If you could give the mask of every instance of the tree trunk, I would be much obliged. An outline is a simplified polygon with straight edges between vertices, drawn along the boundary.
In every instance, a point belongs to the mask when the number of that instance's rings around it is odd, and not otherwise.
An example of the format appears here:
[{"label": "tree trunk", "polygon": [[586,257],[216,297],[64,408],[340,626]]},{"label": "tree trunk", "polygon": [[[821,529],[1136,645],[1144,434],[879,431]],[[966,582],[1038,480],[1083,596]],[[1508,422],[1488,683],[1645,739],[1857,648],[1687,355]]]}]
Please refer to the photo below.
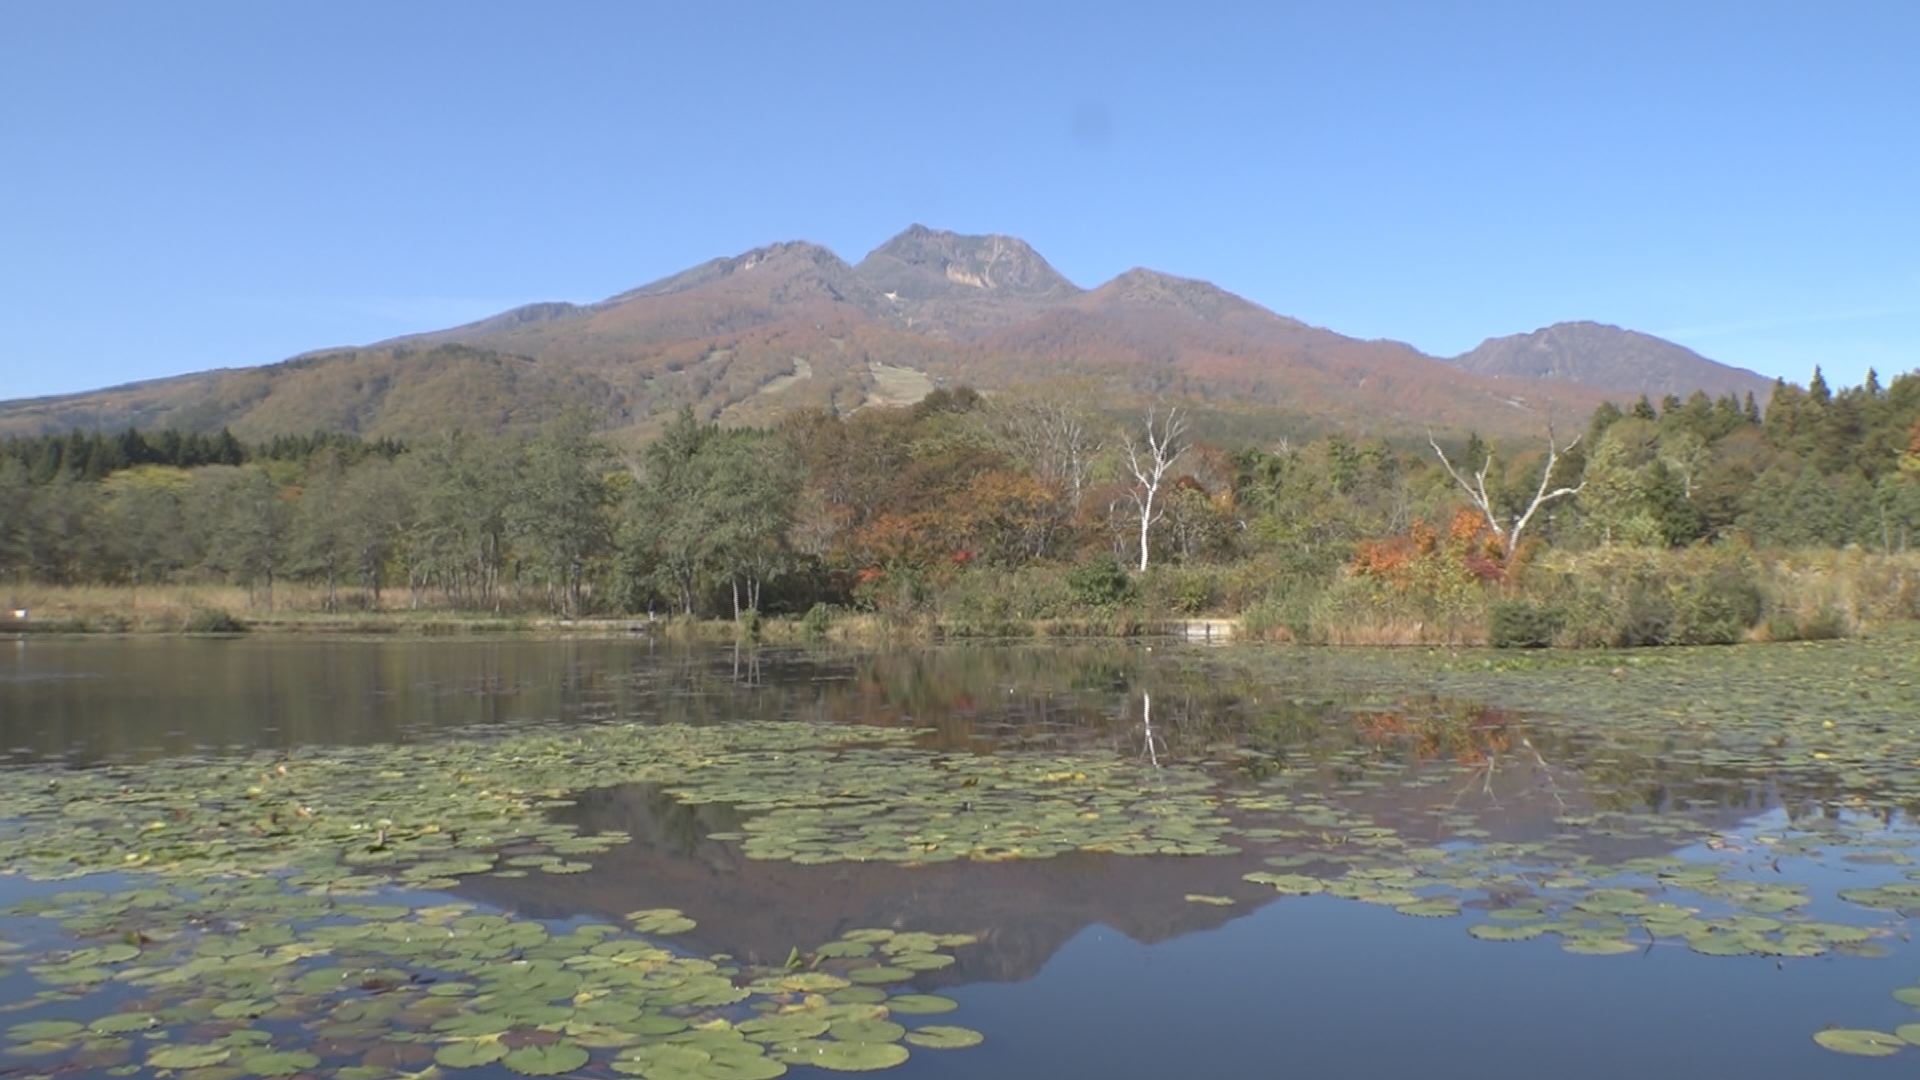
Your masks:
[{"label": "tree trunk", "polygon": [[1149,561],[1149,532],[1153,500],[1153,494],[1150,489],[1142,506],[1140,519],[1139,542],[1139,557],[1138,570],[1143,573],[1147,570]]}]

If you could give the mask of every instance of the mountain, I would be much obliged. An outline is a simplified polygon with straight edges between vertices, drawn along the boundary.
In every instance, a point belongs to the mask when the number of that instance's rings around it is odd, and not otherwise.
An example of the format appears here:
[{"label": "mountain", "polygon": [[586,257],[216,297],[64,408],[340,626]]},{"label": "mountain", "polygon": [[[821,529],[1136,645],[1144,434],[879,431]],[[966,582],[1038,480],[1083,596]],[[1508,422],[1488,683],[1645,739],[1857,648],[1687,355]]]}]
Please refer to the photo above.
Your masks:
[{"label": "mountain", "polygon": [[885,313],[901,329],[948,338],[976,337],[989,330],[1031,318],[1052,305],[1072,299],[1082,292],[1021,239],[999,235],[966,236],[915,225],[869,253],[855,268],[856,274],[885,301]]},{"label": "mountain", "polygon": [[1699,389],[1711,396],[1752,394],[1763,403],[1770,394],[1774,381],[1751,371],[1717,363],[1671,341],[1610,325],[1582,321],[1558,323],[1529,333],[1490,339],[1452,361],[1467,371],[1488,377],[1559,381],[1599,389],[1616,398],[1631,399],[1643,393],[1656,402],[1668,395],[1684,397]]},{"label": "mountain", "polygon": [[1515,374],[1498,357],[1526,352],[1499,339],[1450,364],[1399,342],[1360,340],[1280,315],[1207,282],[1133,269],[1091,289],[1081,289],[1017,237],[959,234],[914,225],[851,264],[824,247],[801,241],[778,243],[707,262],[596,303],[531,303],[473,323],[356,347],[323,350],[261,367],[220,370],[53,398],[0,403],[0,436],[81,428],[229,426],[244,439],[323,429],[406,437],[448,428],[521,428],[571,407],[588,407],[616,436],[645,437],[685,404],[724,423],[761,424],[801,406],[850,411],[872,404],[912,402],[938,385],[970,384],[991,392],[1044,381],[1070,380],[1104,407],[1118,411],[1161,396],[1200,402],[1247,434],[1338,428],[1387,435],[1427,427],[1505,434],[1537,433],[1546,415],[1582,416],[1623,385],[1595,374],[1628,370],[1717,393],[1722,383],[1696,381],[1728,370],[1662,341],[1613,329],[1541,331],[1572,359]]}]

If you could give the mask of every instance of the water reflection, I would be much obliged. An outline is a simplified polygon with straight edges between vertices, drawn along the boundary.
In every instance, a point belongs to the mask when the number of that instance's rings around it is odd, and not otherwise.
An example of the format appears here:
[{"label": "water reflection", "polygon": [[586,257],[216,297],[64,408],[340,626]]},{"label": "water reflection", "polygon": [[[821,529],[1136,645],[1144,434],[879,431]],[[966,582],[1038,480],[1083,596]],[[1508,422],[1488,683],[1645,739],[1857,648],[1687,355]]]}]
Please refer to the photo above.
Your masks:
[{"label": "water reflection", "polygon": [[[977,934],[979,944],[959,950],[955,966],[921,978],[928,987],[1022,980],[1037,974],[1057,951],[1090,927],[1108,927],[1143,945],[1214,928],[1257,911],[1278,898],[1272,889],[1242,880],[1274,856],[1312,857],[1338,845],[1338,836],[1242,843],[1241,855],[1197,858],[1076,854],[1042,860],[937,863],[921,866],[850,862],[816,866],[746,859],[737,843],[711,836],[737,834],[745,817],[728,805],[683,805],[655,785],[636,785],[584,792],[557,816],[588,831],[625,831],[633,840],[595,858],[592,871],[563,879],[471,877],[458,890],[461,895],[530,916],[618,921],[627,911],[665,906],[697,913],[700,925],[685,941],[702,952],[723,952],[759,963],[778,963],[795,947],[803,950],[864,926]],[[1353,788],[1339,796],[1342,806],[1410,840],[1443,841],[1451,834],[1446,819],[1469,808],[1488,837],[1517,842],[1570,837],[1560,818],[1594,804],[1575,776],[1544,780],[1539,764],[1519,763],[1454,786],[1424,783]],[[1655,837],[1597,832],[1570,838],[1571,848],[1601,863],[1669,854],[1676,845]],[[1343,862],[1309,859],[1289,871],[1333,879],[1348,869]],[[1189,894],[1229,897],[1231,907],[1192,902]]]},{"label": "water reflection", "polygon": [[633,786],[589,792],[561,816],[590,830],[626,830],[634,840],[595,859],[595,867],[556,886],[549,880],[476,878],[462,884],[459,894],[546,919],[581,916],[617,921],[626,911],[669,906],[697,914],[699,928],[681,939],[701,952],[724,952],[759,963],[779,963],[795,947],[806,950],[856,928],[879,927],[977,933],[981,943],[958,950],[956,965],[921,977],[928,986],[1025,979],[1037,973],[1059,947],[1089,925],[1109,925],[1137,941],[1151,942],[1222,924],[1242,911],[1188,903],[1186,892],[1235,893],[1248,911],[1277,897],[1239,879],[1259,862],[1256,856],[1193,859],[1075,854],[1051,859],[980,863],[952,862],[918,866],[849,862],[817,866],[746,859],[737,844],[708,837],[738,830],[741,815],[725,805],[682,805],[653,786]]},{"label": "water reflection", "polygon": [[[1236,823],[1272,824],[1241,804],[1272,793],[1290,799],[1291,829],[1242,840],[1240,855],[1193,858],[1077,854],[1036,861],[803,865],[745,859],[736,841],[743,815],[725,804],[682,805],[656,785],[587,790],[557,814],[583,829],[632,835],[580,875],[464,878],[457,895],[541,918],[615,921],[636,908],[679,907],[699,920],[685,946],[770,964],[864,926],[976,933],[953,966],[915,979],[925,989],[970,985],[967,1020],[992,1031],[980,1055],[918,1062],[917,1074],[1051,1075],[1060,1046],[1073,1046],[1083,1073],[1154,1076],[1195,1064],[1196,1033],[1226,1022],[1233,1033],[1197,1058],[1223,1074],[1268,1070],[1276,1009],[1295,1019],[1292,1066],[1330,1076],[1436,1068],[1367,1025],[1384,1021],[1485,1075],[1618,1075],[1631,1057],[1620,1039],[1597,1041],[1574,1064],[1546,1066],[1555,1050],[1593,1036],[1602,1013],[1660,1032],[1706,1028],[1699,1002],[1720,994],[1789,1036],[1786,1054],[1746,1052],[1744,1075],[1810,1074],[1806,1032],[1834,1017],[1881,1024],[1887,988],[1840,984],[1828,957],[1789,969],[1754,957],[1708,972],[1677,946],[1641,959],[1662,966],[1652,981],[1621,962],[1565,958],[1549,944],[1480,945],[1449,920],[1430,922],[1324,897],[1279,904],[1274,889],[1242,880],[1277,857],[1290,873],[1332,880],[1351,868],[1332,856],[1367,824],[1412,845],[1465,848],[1465,841],[1542,843],[1600,865],[1673,853],[1718,828],[1728,844],[1752,843],[1755,830],[1895,819],[1894,806],[1864,806],[1784,756],[1700,753],[1707,736],[1649,725],[1619,731],[1437,694],[1414,679],[1389,687],[1352,678],[1337,654],[1101,644],[917,649],[887,653],[673,647],[647,641],[261,639],[32,640],[0,644],[0,744],[20,758],[86,763],[195,751],[420,740],[481,726],[800,719],[924,729],[923,746],[962,754],[1085,748],[1164,767],[1200,764],[1217,777]],[[1476,1057],[1486,1016],[1526,1017],[1533,1058]],[[1822,867],[1821,889],[1834,890],[1892,856],[1888,848]],[[1676,836],[1595,826],[1612,813],[1688,819]],[[1120,1014],[1166,1016],[1168,1034],[1113,1029]],[[1470,894],[1469,906],[1507,905],[1506,882]],[[1755,843],[1749,872],[1779,879]],[[1816,917],[1842,917],[1835,901],[1819,900]],[[1229,907],[1189,901],[1197,893],[1233,899]],[[1708,1068],[1703,1051],[1675,1075]]]}]

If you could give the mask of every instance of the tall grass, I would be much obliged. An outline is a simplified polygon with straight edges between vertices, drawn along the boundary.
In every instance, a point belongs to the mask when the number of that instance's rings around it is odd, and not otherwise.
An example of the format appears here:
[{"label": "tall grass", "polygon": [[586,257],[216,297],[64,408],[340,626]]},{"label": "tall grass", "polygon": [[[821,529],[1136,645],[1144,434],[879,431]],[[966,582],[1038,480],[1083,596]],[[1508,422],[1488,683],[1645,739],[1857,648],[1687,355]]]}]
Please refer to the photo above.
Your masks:
[{"label": "tall grass", "polygon": [[[909,599],[866,610],[820,607],[803,617],[767,619],[756,632],[765,641],[870,643],[948,639],[1114,637],[1172,632],[1186,618],[1234,619],[1245,640],[1348,645],[1552,644],[1566,648],[1844,637],[1897,621],[1920,620],[1920,553],[1885,555],[1853,549],[1761,552],[1730,544],[1674,550],[1616,547],[1580,552],[1550,551],[1515,570],[1504,583],[1465,582],[1409,594],[1338,567],[1314,569],[1281,559],[1163,568],[1127,577],[1124,589],[1088,587],[1103,577],[1072,566],[1030,566],[1008,571],[976,567],[898,594]],[[544,612],[545,595],[514,598],[499,611],[459,611],[434,594],[415,608],[410,592],[390,589],[377,607],[365,593],[341,591],[336,612],[325,611],[325,589],[305,584],[277,585],[270,610],[263,595],[230,585],[52,586],[16,582],[0,585],[0,630],[183,632],[211,613],[228,614],[254,628],[366,632],[625,631],[633,619],[556,621]],[[728,641],[742,632],[731,620],[675,620],[648,621],[652,633]],[[30,613],[25,623],[11,617],[15,608]]]},{"label": "tall grass", "polygon": [[[433,596],[414,608],[406,590],[389,590],[376,607],[367,593],[338,591],[334,611],[327,611],[325,588],[301,584],[275,585],[270,608],[265,592],[219,583],[172,584],[153,586],[53,585],[15,582],[0,586],[5,611],[0,611],[0,629],[59,629],[100,632],[174,632],[194,629],[208,614],[221,613],[257,627],[326,629],[377,632],[405,629],[423,632],[526,629],[539,609],[530,603],[504,606],[501,613],[461,611]],[[28,612],[24,622],[13,617],[19,609]]]}]

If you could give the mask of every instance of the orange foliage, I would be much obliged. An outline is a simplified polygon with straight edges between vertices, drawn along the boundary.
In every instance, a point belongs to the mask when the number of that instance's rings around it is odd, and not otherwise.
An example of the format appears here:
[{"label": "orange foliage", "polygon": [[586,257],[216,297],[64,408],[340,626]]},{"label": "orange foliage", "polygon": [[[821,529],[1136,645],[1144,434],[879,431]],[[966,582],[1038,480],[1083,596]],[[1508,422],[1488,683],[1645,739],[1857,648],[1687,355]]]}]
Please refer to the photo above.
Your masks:
[{"label": "orange foliage", "polygon": [[992,561],[1018,563],[1039,555],[1049,535],[1061,525],[1065,510],[1060,492],[1055,487],[1029,475],[997,468],[974,477],[962,496],[952,501],[951,512],[967,535],[969,559],[975,552]]},{"label": "orange foliage", "polygon": [[1354,574],[1382,579],[1404,590],[1435,571],[1450,575],[1454,572],[1477,581],[1499,581],[1505,574],[1502,545],[1483,517],[1472,509],[1460,508],[1448,522],[1443,532],[1417,518],[1403,535],[1361,542],[1349,565]]},{"label": "orange foliage", "polygon": [[854,539],[854,546],[863,554],[863,561],[873,566],[927,565],[952,552],[954,546],[948,538],[951,530],[944,527],[939,514],[924,512],[883,514],[859,529]]}]

